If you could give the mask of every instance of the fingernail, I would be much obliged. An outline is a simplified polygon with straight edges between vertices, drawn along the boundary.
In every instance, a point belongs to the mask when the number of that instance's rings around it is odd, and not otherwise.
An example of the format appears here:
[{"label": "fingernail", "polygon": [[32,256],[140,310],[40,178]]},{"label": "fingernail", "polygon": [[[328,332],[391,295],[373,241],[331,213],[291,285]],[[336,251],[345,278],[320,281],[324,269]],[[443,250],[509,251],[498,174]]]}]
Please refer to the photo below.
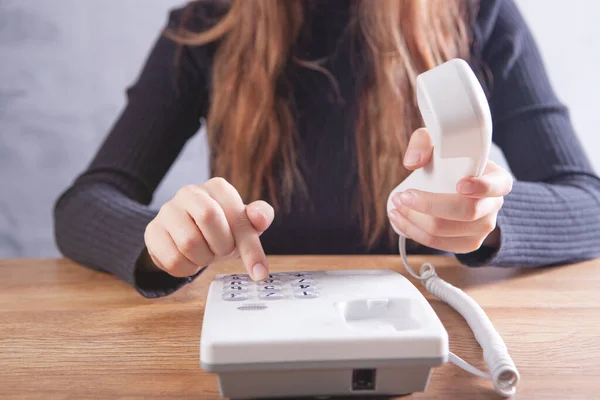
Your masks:
[{"label": "fingernail", "polygon": [[417,151],[413,150],[409,150],[405,155],[404,160],[405,165],[409,166],[413,166],[419,163],[419,162],[421,158],[421,153]]},{"label": "fingernail", "polygon": [[416,200],[416,196],[412,193],[408,192],[404,192],[399,196],[403,205],[408,206],[410,206],[414,204]]},{"label": "fingernail", "polygon": [[258,263],[253,266],[252,270],[253,278],[256,280],[262,280],[266,279],[267,273],[267,271],[263,264]]},{"label": "fingernail", "polygon": [[466,181],[464,182],[462,182],[459,187],[461,193],[466,194],[471,194],[475,192],[475,186],[472,182]]}]

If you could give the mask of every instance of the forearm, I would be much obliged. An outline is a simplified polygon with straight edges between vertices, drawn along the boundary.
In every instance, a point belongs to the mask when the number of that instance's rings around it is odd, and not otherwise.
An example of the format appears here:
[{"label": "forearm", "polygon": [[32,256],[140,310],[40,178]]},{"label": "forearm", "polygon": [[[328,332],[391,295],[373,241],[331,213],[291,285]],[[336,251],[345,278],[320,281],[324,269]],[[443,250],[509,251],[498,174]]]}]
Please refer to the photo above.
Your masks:
[{"label": "forearm", "polygon": [[112,274],[133,287],[145,297],[158,297],[170,294],[195,278],[175,278],[151,265],[144,257],[145,253],[144,232],[147,225],[155,216],[156,212],[128,197],[113,186],[102,183],[90,183],[88,184],[74,184],[57,202],[54,212],[56,241],[59,249],[65,256],[85,266]]},{"label": "forearm", "polygon": [[572,263],[600,256],[600,180],[593,176],[580,174],[562,177],[549,182],[515,182],[512,192],[505,198],[505,203],[498,216],[499,245],[496,249],[485,247],[473,253],[457,256],[460,261],[467,265],[476,266],[485,265],[502,266],[533,267]]}]

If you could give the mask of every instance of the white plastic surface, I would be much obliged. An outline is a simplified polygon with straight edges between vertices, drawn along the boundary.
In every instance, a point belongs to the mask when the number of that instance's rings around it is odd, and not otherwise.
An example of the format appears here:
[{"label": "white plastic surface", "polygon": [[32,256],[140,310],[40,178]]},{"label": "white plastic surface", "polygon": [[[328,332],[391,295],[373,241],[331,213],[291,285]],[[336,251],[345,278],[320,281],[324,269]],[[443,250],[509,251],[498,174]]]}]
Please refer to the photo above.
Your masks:
[{"label": "white plastic surface", "polygon": [[[434,145],[432,161],[425,167],[412,172],[407,178],[390,193],[387,204],[388,211],[394,208],[392,198],[395,194],[411,188],[434,193],[456,193],[456,184],[464,177],[481,175],[487,162],[491,146],[492,124],[490,110],[483,90],[471,68],[463,59],[453,59],[418,76],[417,81],[417,100],[421,114]],[[395,229],[396,233],[402,234]]]},{"label": "white plastic surface", "polygon": [[244,287],[249,298],[241,301],[227,301],[221,297],[229,288],[226,274],[217,276],[210,286],[204,317],[200,352],[202,364],[217,368],[221,365],[232,366],[251,363],[276,363],[361,360],[440,359],[440,364],[447,360],[449,350],[447,333],[436,314],[421,293],[403,275],[389,270],[350,271],[308,272],[316,297],[296,298],[289,284],[291,278],[281,274],[273,277],[281,281],[283,299],[263,300],[256,284],[248,279]]}]

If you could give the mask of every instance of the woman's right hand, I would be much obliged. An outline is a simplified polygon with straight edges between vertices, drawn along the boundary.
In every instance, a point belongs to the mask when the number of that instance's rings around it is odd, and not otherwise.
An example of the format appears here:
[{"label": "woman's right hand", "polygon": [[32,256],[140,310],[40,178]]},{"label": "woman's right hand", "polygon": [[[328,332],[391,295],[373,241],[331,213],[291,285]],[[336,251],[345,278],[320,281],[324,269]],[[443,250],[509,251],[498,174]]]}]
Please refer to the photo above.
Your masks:
[{"label": "woman's right hand", "polygon": [[187,277],[195,274],[204,266],[237,256],[241,258],[246,269],[253,280],[264,280],[268,274],[268,264],[259,237],[271,224],[274,218],[274,209],[265,201],[258,201],[245,205],[236,189],[223,178],[214,178],[201,185],[188,185],[179,190],[173,198],[162,206],[158,214],[147,226],[144,237],[146,246],[151,259],[157,267],[176,277]]}]

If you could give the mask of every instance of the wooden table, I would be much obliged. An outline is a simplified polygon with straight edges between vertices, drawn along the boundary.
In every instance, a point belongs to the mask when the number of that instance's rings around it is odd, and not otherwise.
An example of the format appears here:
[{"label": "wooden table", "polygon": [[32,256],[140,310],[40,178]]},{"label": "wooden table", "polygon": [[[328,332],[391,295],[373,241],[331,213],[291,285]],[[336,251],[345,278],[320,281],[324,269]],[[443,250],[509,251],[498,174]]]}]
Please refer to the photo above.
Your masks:
[{"label": "wooden table", "polygon": [[[143,298],[126,285],[109,275],[92,271],[65,260],[0,260],[0,399],[218,399],[216,378],[199,369],[199,340],[205,298],[210,280],[217,273],[242,271],[241,264],[236,262],[212,267],[192,284],[168,297],[152,300]],[[458,265],[453,258],[426,257],[436,264],[440,276],[468,292],[486,311],[508,345],[522,378],[516,397],[522,399],[600,399],[600,261],[534,271],[492,268],[471,269]],[[452,365],[448,364],[436,369],[427,392],[404,397],[412,399],[497,399],[488,381],[472,376]],[[399,257],[271,257],[272,271],[292,270],[390,268],[404,272]],[[484,367],[480,349],[463,319],[446,305],[430,297],[436,311],[449,331],[451,350],[479,367]],[[423,262],[424,258],[411,258],[415,266]]]}]

